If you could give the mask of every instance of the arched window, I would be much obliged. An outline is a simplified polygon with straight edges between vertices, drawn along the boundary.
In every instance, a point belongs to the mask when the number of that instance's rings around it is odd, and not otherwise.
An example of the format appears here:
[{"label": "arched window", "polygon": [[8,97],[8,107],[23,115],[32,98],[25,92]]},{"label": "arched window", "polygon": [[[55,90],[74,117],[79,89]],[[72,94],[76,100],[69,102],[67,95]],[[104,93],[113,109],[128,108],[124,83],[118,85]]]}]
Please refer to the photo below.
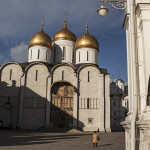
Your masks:
[{"label": "arched window", "polygon": [[80,61],[80,51],[79,53],[79,63]]},{"label": "arched window", "polygon": [[10,69],[10,80],[12,80],[12,69]]},{"label": "arched window", "polygon": [[40,56],[40,49],[38,49],[38,60]]},{"label": "arched window", "polygon": [[87,50],[87,62],[89,59],[89,54]]},{"label": "arched window", "polygon": [[148,88],[147,101],[147,105],[150,106],[150,76],[149,78]]},{"label": "arched window", "polygon": [[53,58],[54,62],[56,59],[56,47],[54,45],[53,55],[54,53]]},{"label": "arched window", "polygon": [[66,59],[65,58],[65,47],[63,45],[62,56],[62,60]]},{"label": "arched window", "polygon": [[48,49],[46,52],[46,60],[48,60]]},{"label": "arched window", "polygon": [[31,51],[31,55],[30,59],[32,59],[32,48]]}]

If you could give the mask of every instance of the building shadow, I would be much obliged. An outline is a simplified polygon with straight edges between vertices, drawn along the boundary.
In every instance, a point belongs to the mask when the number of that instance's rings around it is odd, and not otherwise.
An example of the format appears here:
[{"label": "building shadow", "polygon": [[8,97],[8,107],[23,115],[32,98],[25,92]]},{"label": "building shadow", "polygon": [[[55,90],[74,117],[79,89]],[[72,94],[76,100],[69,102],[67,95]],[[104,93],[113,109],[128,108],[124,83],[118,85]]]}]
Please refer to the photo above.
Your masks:
[{"label": "building shadow", "polygon": [[[0,82],[0,129],[17,129],[21,130],[25,129],[30,130],[28,129],[35,130],[42,130],[46,129],[47,106],[49,105],[50,109],[51,109],[50,113],[52,116],[52,111],[54,112],[53,115],[53,120],[50,120],[50,125],[48,129],[47,128],[47,132],[49,128],[49,132],[66,132],[72,129],[73,129],[73,121],[77,122],[79,123],[81,128],[83,128],[84,124],[75,118],[73,117],[73,113],[68,113],[68,109],[63,109],[49,102],[46,98],[42,97],[30,89],[26,87],[25,88],[25,95],[23,99],[23,101],[21,101],[21,89],[24,87],[17,87],[16,85],[16,81],[13,80],[11,85],[9,85],[5,82]],[[53,126],[54,122],[58,125]],[[26,96],[26,94],[27,92],[29,96]],[[21,110],[18,108],[22,107]],[[22,113],[19,112],[22,111]]]}]

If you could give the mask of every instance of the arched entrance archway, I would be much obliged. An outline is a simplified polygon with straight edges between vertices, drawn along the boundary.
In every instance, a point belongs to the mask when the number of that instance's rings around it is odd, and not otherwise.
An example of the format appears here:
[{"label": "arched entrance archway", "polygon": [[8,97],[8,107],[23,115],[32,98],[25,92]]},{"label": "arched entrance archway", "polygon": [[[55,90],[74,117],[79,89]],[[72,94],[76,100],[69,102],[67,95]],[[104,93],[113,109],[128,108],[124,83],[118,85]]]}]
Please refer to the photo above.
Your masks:
[{"label": "arched entrance archway", "polygon": [[70,83],[66,82],[56,82],[58,83],[54,83],[51,88],[51,109],[50,107],[51,112],[50,121],[53,126],[53,128],[72,128],[73,124],[73,101],[74,89],[72,85]]}]

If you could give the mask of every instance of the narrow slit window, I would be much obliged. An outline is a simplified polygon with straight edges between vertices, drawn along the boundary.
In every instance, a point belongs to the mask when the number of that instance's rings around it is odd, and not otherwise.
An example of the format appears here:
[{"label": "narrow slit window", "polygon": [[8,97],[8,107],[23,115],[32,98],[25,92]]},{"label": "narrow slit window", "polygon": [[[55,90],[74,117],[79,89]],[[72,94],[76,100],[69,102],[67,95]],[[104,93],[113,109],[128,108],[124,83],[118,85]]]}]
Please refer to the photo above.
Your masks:
[{"label": "narrow slit window", "polygon": [[147,105],[150,106],[150,78],[149,76],[148,89],[147,101]]},{"label": "narrow slit window", "polygon": [[64,71],[62,69],[62,80],[64,80]]},{"label": "narrow slit window", "polygon": [[90,106],[89,102],[90,104],[90,101],[88,97],[87,99],[87,108],[88,110]]},{"label": "narrow slit window", "polygon": [[56,53],[56,47],[54,47],[54,56],[53,54],[54,58],[53,60],[55,61]]},{"label": "narrow slit window", "polygon": [[65,58],[65,47],[63,45],[62,56],[62,60],[66,59]]},{"label": "narrow slit window", "polygon": [[30,59],[32,59],[32,48],[31,51],[31,55]]},{"label": "narrow slit window", "polygon": [[79,63],[80,61],[80,51],[79,53]]},{"label": "narrow slit window", "polygon": [[40,49],[38,49],[38,60],[40,56]]},{"label": "narrow slit window", "polygon": [[48,60],[48,51],[46,51],[46,60]]},{"label": "narrow slit window", "polygon": [[12,69],[10,69],[10,80],[12,80]]},{"label": "narrow slit window", "polygon": [[35,78],[36,82],[38,78],[38,70],[36,70],[36,74]]},{"label": "narrow slit window", "polygon": [[88,70],[88,82],[90,82],[90,72]]},{"label": "narrow slit window", "polygon": [[87,62],[89,59],[89,55],[87,50]]}]

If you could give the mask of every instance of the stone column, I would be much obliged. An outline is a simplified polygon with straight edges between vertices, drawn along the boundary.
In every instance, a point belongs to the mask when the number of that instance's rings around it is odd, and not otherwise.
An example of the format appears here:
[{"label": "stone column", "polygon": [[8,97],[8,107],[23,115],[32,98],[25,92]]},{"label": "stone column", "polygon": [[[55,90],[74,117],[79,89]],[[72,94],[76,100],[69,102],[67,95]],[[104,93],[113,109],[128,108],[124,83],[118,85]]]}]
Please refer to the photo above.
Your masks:
[{"label": "stone column", "polygon": [[110,95],[109,97],[110,94],[109,84],[110,85],[109,79],[109,75],[106,75],[105,78],[105,131],[107,132],[111,132],[110,125]]},{"label": "stone column", "polygon": [[79,110],[78,105],[78,78],[76,77],[76,73],[74,73],[74,91],[73,104],[73,128],[77,128],[77,121],[78,117],[77,119],[78,108]]},{"label": "stone column", "polygon": [[20,90],[19,105],[19,114],[18,127],[21,127],[19,128],[23,129],[23,122],[24,118],[23,113],[24,109],[23,104],[24,100],[24,96],[26,83],[25,84],[26,80],[25,77],[26,79],[26,75],[25,74],[21,77],[20,82],[21,82],[20,86]]},{"label": "stone column", "polygon": [[100,106],[99,107],[100,111],[99,109],[100,113],[100,116],[99,129],[101,132],[105,132],[104,125],[104,83],[103,85],[104,81],[104,75],[102,74],[100,74],[100,86],[99,84],[100,88],[100,100],[99,104]]},{"label": "stone column", "polygon": [[47,96],[46,101],[46,125],[45,123],[46,127],[45,125],[46,128],[50,127],[50,110],[51,96],[51,90],[50,92],[51,88],[50,90],[51,84],[51,78],[52,77],[48,76],[47,81],[47,93],[46,98]]}]

